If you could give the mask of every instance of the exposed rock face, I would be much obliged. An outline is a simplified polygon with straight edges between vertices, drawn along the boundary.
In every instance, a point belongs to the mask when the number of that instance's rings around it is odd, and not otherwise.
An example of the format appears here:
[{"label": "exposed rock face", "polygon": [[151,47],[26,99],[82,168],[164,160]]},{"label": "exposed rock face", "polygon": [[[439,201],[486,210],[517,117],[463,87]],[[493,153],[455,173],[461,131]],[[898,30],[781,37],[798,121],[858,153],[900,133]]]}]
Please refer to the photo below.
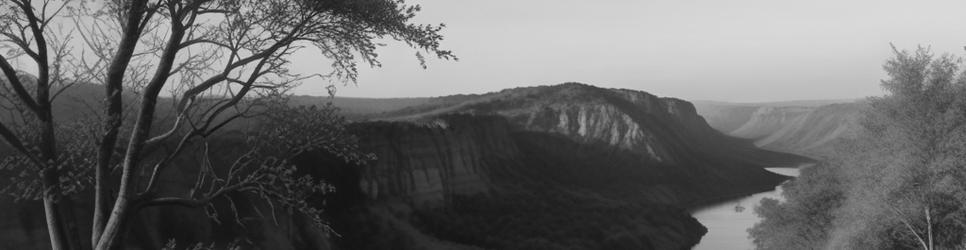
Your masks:
[{"label": "exposed rock face", "polygon": [[514,125],[533,131],[559,133],[583,142],[600,142],[646,154],[652,161],[672,163],[684,161],[692,156],[682,153],[698,150],[700,144],[719,143],[730,140],[708,126],[691,103],[679,99],[658,97],[645,92],[622,89],[604,89],[577,83],[569,83],[560,85],[511,89],[469,98],[460,98],[462,102],[412,107],[388,115],[390,120],[414,120],[435,115],[449,113],[492,114],[507,117]]},{"label": "exposed rock face", "polygon": [[589,142],[598,141],[623,148],[642,150],[652,159],[659,161],[670,159],[669,152],[661,151],[655,135],[639,126],[631,117],[613,106],[605,105],[547,105],[544,109],[531,113],[524,113],[513,118],[519,121],[526,121],[522,123],[526,129],[530,130],[563,134]]},{"label": "exposed rock face", "polygon": [[[691,103],[679,99],[658,97],[645,92],[622,89],[604,89],[577,83],[569,83],[558,85],[510,89],[488,94],[455,98],[444,97],[427,101],[432,104],[410,107],[386,115],[386,120],[422,121],[444,114],[496,115],[506,117],[514,128],[520,130],[561,135],[587,145],[607,145],[640,156],[643,160],[639,167],[650,169],[651,174],[674,180],[678,183],[653,183],[655,187],[666,184],[665,188],[653,190],[675,190],[667,193],[698,192],[706,195],[690,195],[685,199],[671,199],[680,201],[698,199],[702,196],[715,196],[730,192],[741,192],[735,186],[752,187],[766,187],[781,179],[761,169],[796,162],[803,159],[760,150],[749,143],[728,137],[708,126]],[[719,188],[714,185],[721,185],[734,188]]]},{"label": "exposed rock face", "polygon": [[501,159],[516,159],[519,153],[509,134],[509,126],[505,120],[496,117],[469,119],[458,117],[449,117],[424,124],[377,122],[354,125],[354,133],[360,136],[363,149],[376,155],[377,159],[364,167],[360,184],[364,192],[373,199],[402,199],[417,206],[437,206],[443,204],[447,195],[470,195],[484,192],[489,189],[486,171]]},{"label": "exposed rock face", "polygon": [[[561,204],[553,211],[545,211],[552,216],[562,216],[567,213],[578,213],[598,203],[642,207],[634,212],[638,216],[648,218],[635,226],[636,237],[649,242],[650,248],[669,249],[687,248],[695,244],[706,230],[682,210],[667,205],[698,197],[689,191],[663,183],[679,181],[678,177],[658,181],[639,165],[648,162],[641,155],[628,153],[618,143],[612,147],[620,152],[609,152],[608,144],[586,145],[554,133],[534,132],[512,125],[505,117],[495,116],[456,114],[432,117],[413,122],[369,122],[353,124],[352,131],[358,136],[364,149],[375,154],[378,159],[359,168],[358,184],[372,206],[367,214],[396,229],[385,229],[378,234],[399,235],[421,243],[396,248],[409,249],[442,244],[451,246],[455,249],[472,248],[472,242],[446,242],[452,238],[427,239],[428,235],[449,234],[434,227],[412,227],[414,213],[435,214],[439,211],[459,207],[461,199],[482,199],[483,203],[523,206],[527,203],[539,204],[553,202],[551,197],[567,197],[585,205],[571,207]],[[361,230],[358,221],[338,222],[336,229],[351,233]],[[612,154],[620,160],[572,157],[587,152]],[[600,227],[580,224],[571,227],[588,227],[590,231],[606,232],[614,226]],[[532,208],[520,207],[521,211],[508,210],[500,216],[511,218]],[[494,215],[485,211],[458,215],[474,218]],[[380,248],[356,242],[346,243],[349,248]],[[521,202],[520,198],[537,194]],[[619,220],[619,214],[607,218]],[[591,172],[604,177],[590,177]],[[667,176],[659,171],[650,174]],[[533,228],[546,227],[536,223]],[[593,135],[589,129],[586,135]],[[586,213],[600,213],[592,210]]]}]

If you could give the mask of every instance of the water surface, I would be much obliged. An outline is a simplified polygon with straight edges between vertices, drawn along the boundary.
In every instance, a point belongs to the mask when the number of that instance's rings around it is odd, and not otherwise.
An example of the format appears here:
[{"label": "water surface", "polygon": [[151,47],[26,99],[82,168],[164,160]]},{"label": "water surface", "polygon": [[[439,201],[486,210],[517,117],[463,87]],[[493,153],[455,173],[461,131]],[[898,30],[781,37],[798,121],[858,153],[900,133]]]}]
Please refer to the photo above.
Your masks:
[{"label": "water surface", "polygon": [[[781,188],[776,186],[776,190],[759,193],[746,197],[724,202],[695,211],[691,214],[702,224],[708,228],[708,232],[693,249],[698,250],[736,250],[755,249],[746,231],[761,219],[754,212],[754,207],[758,205],[763,198],[776,198],[780,200]],[[798,176],[799,168],[765,168],[768,170],[780,174],[790,176]]]}]

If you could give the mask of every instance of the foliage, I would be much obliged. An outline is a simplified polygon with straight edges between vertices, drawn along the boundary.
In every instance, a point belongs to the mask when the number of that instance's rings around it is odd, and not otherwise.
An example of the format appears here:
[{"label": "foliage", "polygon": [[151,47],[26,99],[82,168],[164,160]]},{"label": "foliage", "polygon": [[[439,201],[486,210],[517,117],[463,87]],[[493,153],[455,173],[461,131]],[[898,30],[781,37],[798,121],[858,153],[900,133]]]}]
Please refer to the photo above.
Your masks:
[{"label": "foliage", "polygon": [[784,195],[787,201],[779,204],[774,201],[765,201],[757,212],[765,219],[751,231],[759,249],[807,249],[822,248],[845,249],[949,249],[966,247],[966,210],[963,205],[966,200],[966,172],[963,168],[966,159],[966,75],[960,58],[949,55],[934,56],[926,47],[911,52],[895,50],[895,57],[886,62],[884,67],[890,78],[881,82],[888,95],[872,99],[861,121],[861,131],[856,139],[835,146],[836,155],[826,164],[802,173],[801,177],[789,184]]},{"label": "foliage", "polygon": [[[376,50],[383,41],[400,41],[418,51],[417,58],[424,64],[423,52],[442,59],[456,59],[450,52],[440,48],[442,25],[419,24],[413,21],[421,7],[398,0],[238,0],[132,0],[128,1],[14,0],[0,2],[0,71],[3,77],[0,100],[0,138],[17,153],[5,157],[0,169],[14,172],[13,184],[4,190],[21,198],[43,199],[53,249],[74,249],[86,244],[97,249],[119,249],[129,219],[143,207],[166,205],[203,207],[213,200],[235,192],[249,192],[309,214],[318,213],[303,200],[327,189],[323,183],[294,172],[287,158],[317,148],[328,150],[348,159],[360,159],[345,134],[328,109],[264,110],[265,105],[300,83],[311,78],[342,82],[355,82],[358,63],[379,67]],[[214,161],[208,144],[231,124],[259,114],[262,110],[276,115],[266,123],[273,127],[248,135],[254,139],[236,146],[244,147],[234,160]],[[94,198],[90,239],[81,240],[76,219],[63,216],[71,198],[88,191]],[[190,192],[172,194],[161,180],[172,162],[194,166],[197,180]],[[289,70],[291,56],[300,52],[314,53],[331,64],[300,75]],[[98,83],[103,91],[81,103],[61,101],[77,87]],[[227,173],[218,173],[218,162],[226,162]],[[284,124],[278,114],[295,116]]]},{"label": "foliage", "polygon": [[801,170],[799,178],[785,183],[781,187],[785,201],[767,198],[755,207],[755,211],[763,220],[748,230],[756,245],[761,249],[822,249],[822,242],[828,241],[829,236],[826,230],[831,227],[834,220],[832,211],[840,206],[844,199],[841,189],[843,184],[838,173],[834,172],[837,168],[826,165],[816,165]]}]

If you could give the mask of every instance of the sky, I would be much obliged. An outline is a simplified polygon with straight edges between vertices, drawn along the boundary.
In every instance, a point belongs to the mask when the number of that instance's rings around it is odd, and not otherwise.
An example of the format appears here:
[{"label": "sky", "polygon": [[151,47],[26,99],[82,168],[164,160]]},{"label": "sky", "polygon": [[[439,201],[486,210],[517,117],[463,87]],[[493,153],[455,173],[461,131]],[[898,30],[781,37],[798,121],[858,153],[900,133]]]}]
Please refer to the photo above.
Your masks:
[{"label": "sky", "polygon": [[[694,100],[734,101],[739,102],[858,98],[883,94],[878,82],[885,77],[881,65],[892,54],[890,43],[901,49],[913,49],[920,45],[929,46],[936,52],[963,55],[966,39],[966,1],[826,0],[795,1],[775,0],[487,0],[409,0],[424,7],[416,21],[426,23],[445,23],[443,47],[453,51],[460,61],[430,60],[425,70],[420,67],[413,50],[397,43],[378,50],[383,67],[362,69],[357,83],[339,87],[337,95],[353,97],[418,97],[487,92],[522,86],[546,85],[575,81],[603,87],[636,89],[659,95]],[[296,72],[315,70],[329,63],[315,54],[305,53],[294,57]],[[325,95],[324,83],[309,82],[297,89],[298,94]]]}]

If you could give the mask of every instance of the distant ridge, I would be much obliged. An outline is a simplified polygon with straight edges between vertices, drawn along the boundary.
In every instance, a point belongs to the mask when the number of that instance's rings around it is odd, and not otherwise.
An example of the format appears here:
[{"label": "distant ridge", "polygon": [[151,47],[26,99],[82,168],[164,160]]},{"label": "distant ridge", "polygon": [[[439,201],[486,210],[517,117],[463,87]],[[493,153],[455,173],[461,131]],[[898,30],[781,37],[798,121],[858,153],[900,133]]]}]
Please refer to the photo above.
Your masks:
[{"label": "distant ridge", "polygon": [[865,98],[853,98],[851,99],[826,99],[804,100],[774,101],[776,102],[731,102],[707,100],[693,100],[692,102],[696,105],[738,106],[768,107],[817,107],[831,104],[859,102]]},{"label": "distant ridge", "polygon": [[866,102],[862,99],[853,101],[841,100],[822,100],[781,102],[757,104],[741,104],[718,102],[704,102],[697,105],[698,112],[707,119],[714,128],[730,135],[743,138],[752,139],[757,146],[768,149],[805,155],[813,157],[821,157],[830,153],[828,146],[841,139],[853,136],[858,126],[857,121]]},{"label": "distant ridge", "polygon": [[341,108],[345,113],[352,114],[372,114],[385,112],[399,109],[405,107],[420,105],[427,103],[430,99],[422,97],[408,98],[372,98],[350,97],[341,97],[337,96],[333,97],[321,96],[299,95],[290,97],[290,102],[294,105],[310,105],[330,102],[335,106]]}]

